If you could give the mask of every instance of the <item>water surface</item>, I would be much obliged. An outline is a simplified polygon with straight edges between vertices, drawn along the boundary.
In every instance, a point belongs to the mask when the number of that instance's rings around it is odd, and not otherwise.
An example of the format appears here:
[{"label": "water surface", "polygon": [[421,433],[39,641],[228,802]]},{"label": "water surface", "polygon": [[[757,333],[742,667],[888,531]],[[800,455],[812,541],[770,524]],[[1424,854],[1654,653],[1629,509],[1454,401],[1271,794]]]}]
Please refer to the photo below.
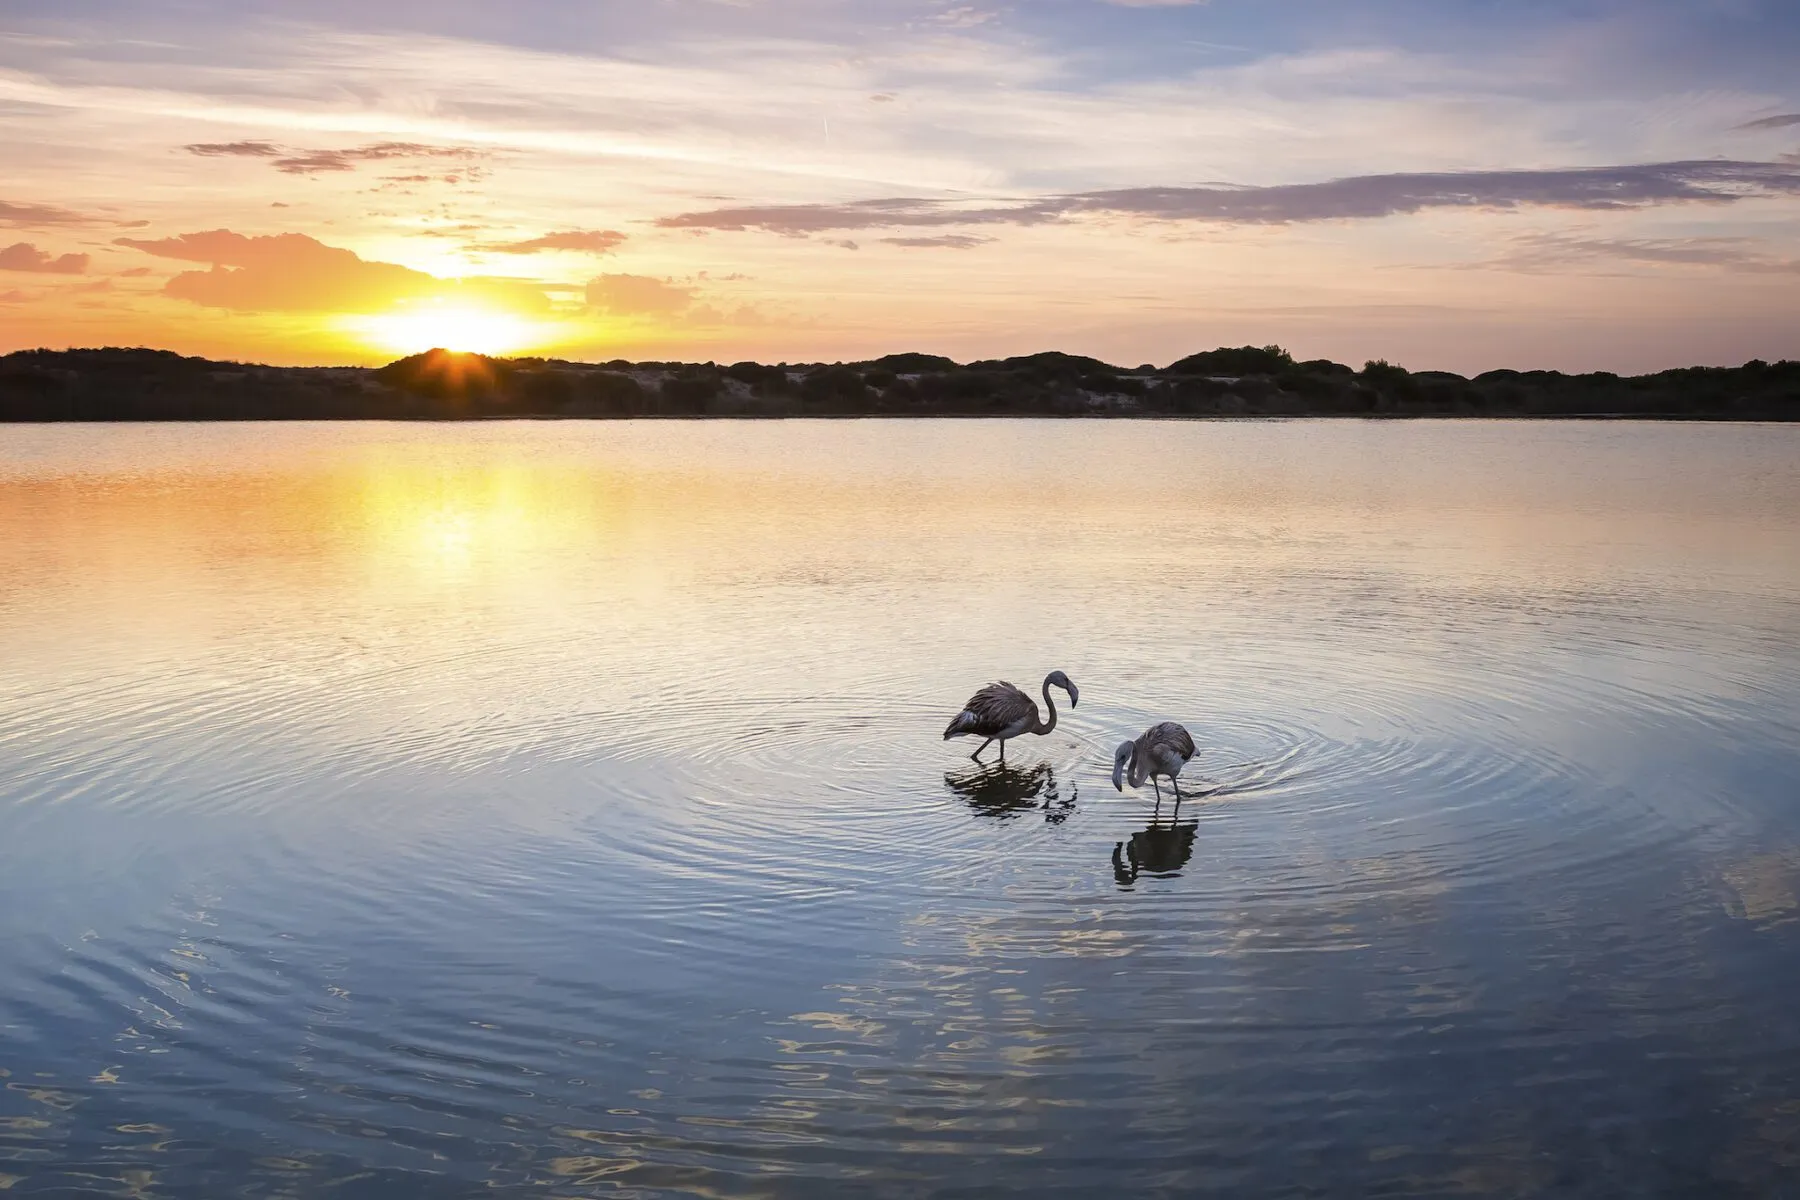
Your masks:
[{"label": "water surface", "polygon": [[[645,1197],[1034,1194],[1796,1194],[1800,1134],[1800,428],[1635,424],[1018,421],[8,427],[0,446],[0,1191],[126,1195],[458,1196],[500,1191]],[[1057,667],[1083,689],[1052,735],[1013,742],[1005,769],[979,767],[939,733],[975,686],[1004,677],[1030,689]],[[1110,785],[1111,746],[1161,718],[1184,721],[1201,747],[1179,815]]]}]

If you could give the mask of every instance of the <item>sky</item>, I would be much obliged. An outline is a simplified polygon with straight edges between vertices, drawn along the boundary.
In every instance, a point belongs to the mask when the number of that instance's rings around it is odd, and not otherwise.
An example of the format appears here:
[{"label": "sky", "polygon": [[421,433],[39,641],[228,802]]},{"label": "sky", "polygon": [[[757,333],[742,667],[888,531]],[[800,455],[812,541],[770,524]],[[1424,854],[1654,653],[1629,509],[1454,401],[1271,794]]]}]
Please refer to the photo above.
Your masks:
[{"label": "sky", "polygon": [[0,349],[142,344],[213,357],[288,364],[377,363],[432,346],[585,359],[835,361],[917,350],[970,359],[1060,349],[1135,367],[1222,345],[1281,343],[1297,355],[1473,373],[1497,367],[1639,371],[1800,355],[1800,8],[1790,0],[889,0],[9,0],[0,11]]}]

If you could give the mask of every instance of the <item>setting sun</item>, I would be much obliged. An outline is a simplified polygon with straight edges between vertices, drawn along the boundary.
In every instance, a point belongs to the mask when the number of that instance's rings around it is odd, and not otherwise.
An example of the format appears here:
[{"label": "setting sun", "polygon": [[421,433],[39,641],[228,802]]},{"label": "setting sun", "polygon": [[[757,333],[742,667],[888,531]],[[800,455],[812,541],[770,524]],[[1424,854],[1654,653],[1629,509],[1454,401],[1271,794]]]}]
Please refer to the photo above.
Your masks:
[{"label": "setting sun", "polygon": [[357,333],[382,349],[410,355],[434,348],[491,355],[513,353],[530,344],[535,336],[531,323],[516,315],[500,311],[457,305],[429,304],[356,320]]}]

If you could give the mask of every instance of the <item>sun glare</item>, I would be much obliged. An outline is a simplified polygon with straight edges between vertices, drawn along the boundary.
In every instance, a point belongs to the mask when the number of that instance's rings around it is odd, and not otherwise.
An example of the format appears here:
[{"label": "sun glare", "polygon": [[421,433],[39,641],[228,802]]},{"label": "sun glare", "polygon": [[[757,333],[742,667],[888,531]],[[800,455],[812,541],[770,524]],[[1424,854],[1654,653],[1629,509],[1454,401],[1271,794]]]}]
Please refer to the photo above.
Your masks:
[{"label": "sun glare", "polygon": [[531,323],[518,316],[500,311],[461,306],[429,305],[362,319],[358,323],[358,332],[380,348],[402,354],[413,354],[436,348],[492,355],[515,352],[531,343],[534,333]]}]

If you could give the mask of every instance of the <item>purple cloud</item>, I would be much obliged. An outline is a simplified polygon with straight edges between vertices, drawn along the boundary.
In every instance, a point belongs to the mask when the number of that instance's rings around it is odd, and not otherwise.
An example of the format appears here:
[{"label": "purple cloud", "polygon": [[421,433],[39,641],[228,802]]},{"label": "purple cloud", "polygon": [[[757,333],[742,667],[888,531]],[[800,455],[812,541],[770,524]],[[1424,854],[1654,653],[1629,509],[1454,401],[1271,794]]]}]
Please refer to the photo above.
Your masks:
[{"label": "purple cloud", "polygon": [[1218,186],[1129,188],[1058,195],[1014,203],[962,202],[914,198],[892,198],[844,203],[734,207],[678,214],[658,220],[661,227],[727,231],[758,230],[790,236],[881,228],[1040,224],[1082,215],[1117,215],[1151,220],[1256,225],[1371,219],[1443,208],[1503,209],[1541,207],[1587,210],[1626,209],[1678,203],[1729,204],[1748,197],[1800,194],[1800,167],[1790,163],[1709,160],[1590,168],[1398,174],[1351,177],[1318,183],[1251,187]]}]

